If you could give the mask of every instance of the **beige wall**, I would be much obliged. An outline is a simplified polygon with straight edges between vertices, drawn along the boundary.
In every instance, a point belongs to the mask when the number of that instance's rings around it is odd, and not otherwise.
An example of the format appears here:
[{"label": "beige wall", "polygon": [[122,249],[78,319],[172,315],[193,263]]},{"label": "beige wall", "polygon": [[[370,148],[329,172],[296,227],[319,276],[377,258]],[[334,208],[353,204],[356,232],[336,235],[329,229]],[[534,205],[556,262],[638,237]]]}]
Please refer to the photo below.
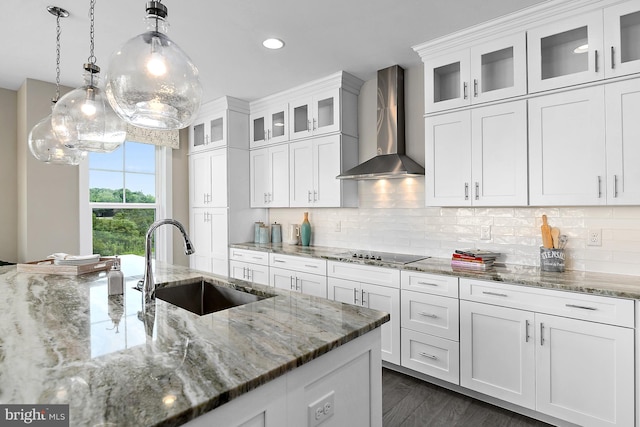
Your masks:
[{"label": "beige wall", "polygon": [[17,184],[16,146],[17,134],[17,92],[0,88],[0,260],[12,262],[16,262],[18,258],[17,251]]},{"label": "beige wall", "polygon": [[[51,99],[55,93],[55,84],[27,79],[17,92],[0,88],[0,180],[2,184],[0,208],[0,260],[15,262],[24,262],[43,258],[54,252],[79,253],[79,184],[78,167],[43,164],[32,157],[28,148],[28,135],[32,127],[50,113]],[[183,130],[180,135],[182,148],[172,151],[173,217],[189,228],[188,199],[188,130]],[[188,266],[188,259],[183,253],[180,234],[176,232],[174,236],[174,263]],[[72,88],[61,88],[62,95]]]}]

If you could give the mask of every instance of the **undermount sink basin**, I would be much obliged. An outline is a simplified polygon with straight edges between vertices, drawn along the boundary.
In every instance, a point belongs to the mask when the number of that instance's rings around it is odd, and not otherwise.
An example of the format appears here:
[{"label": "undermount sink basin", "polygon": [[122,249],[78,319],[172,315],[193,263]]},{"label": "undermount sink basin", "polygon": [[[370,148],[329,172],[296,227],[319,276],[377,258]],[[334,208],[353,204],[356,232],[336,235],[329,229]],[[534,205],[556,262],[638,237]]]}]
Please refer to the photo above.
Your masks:
[{"label": "undermount sink basin", "polygon": [[204,278],[198,278],[187,281],[181,281],[174,286],[171,282],[162,284],[156,289],[156,298],[168,302],[198,315],[204,315],[258,301],[275,295],[259,295],[227,287],[214,284],[211,280]]}]

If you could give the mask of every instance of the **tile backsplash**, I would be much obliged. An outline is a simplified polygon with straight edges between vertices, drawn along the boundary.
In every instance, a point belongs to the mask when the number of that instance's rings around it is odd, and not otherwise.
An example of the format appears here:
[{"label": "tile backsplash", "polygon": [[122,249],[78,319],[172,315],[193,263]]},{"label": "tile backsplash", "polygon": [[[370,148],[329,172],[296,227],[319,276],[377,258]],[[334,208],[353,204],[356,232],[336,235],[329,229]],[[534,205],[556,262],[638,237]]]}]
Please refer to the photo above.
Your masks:
[{"label": "tile backsplash", "polygon": [[[341,208],[269,209],[269,223],[277,222],[284,225],[301,223],[304,211],[308,211],[312,229],[312,245],[416,254],[448,258],[454,249],[465,248],[491,249],[502,253],[501,262],[525,265],[539,265],[539,257],[541,216],[546,213],[550,225],[558,228],[569,237],[566,252],[566,269],[621,274],[640,275],[640,206],[624,207],[507,207],[492,208],[484,207],[445,208],[424,206],[424,177],[359,182],[359,208]],[[587,246],[587,234],[590,229],[602,230],[602,246]],[[491,240],[480,240],[482,226],[490,226]]]}]

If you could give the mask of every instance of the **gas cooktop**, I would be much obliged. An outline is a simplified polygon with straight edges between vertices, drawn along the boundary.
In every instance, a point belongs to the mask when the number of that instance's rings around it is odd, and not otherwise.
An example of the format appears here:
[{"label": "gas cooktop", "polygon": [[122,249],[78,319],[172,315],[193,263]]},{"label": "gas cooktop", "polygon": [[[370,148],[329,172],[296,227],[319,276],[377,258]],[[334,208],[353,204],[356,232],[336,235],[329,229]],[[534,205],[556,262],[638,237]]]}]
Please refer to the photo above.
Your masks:
[{"label": "gas cooktop", "polygon": [[419,255],[403,254],[382,252],[370,251],[363,251],[356,250],[352,251],[335,254],[342,259],[356,259],[380,261],[382,262],[402,265],[429,258],[428,256]]}]

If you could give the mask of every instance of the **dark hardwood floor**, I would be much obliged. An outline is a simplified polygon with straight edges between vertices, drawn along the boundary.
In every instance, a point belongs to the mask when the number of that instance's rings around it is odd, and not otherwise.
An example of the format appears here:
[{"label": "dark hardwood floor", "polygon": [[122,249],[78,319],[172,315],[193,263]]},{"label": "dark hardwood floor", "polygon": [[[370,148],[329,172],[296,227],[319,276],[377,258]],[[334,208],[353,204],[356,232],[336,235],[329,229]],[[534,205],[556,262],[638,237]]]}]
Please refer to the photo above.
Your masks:
[{"label": "dark hardwood floor", "polygon": [[458,427],[462,426],[471,427],[546,427],[550,425],[474,399],[388,369],[383,369],[383,427]]}]

